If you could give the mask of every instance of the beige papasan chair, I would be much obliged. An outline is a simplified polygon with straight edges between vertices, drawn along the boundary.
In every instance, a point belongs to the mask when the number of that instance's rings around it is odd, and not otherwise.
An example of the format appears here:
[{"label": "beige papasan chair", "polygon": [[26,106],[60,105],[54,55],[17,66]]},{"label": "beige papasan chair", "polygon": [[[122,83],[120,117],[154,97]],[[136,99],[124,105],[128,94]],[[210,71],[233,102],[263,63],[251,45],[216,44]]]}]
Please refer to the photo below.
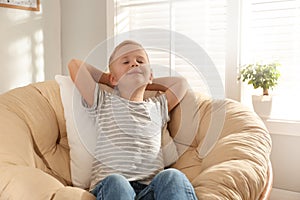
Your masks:
[{"label": "beige papasan chair", "polygon": [[[271,141],[270,136],[264,125],[258,116],[240,103],[228,99],[222,100],[213,100],[201,94],[195,95],[190,91],[171,114],[171,120],[168,125],[168,129],[173,137],[180,153],[180,157],[172,167],[179,169],[186,174],[193,185],[199,199],[207,200],[212,199],[252,200],[263,199],[268,199],[272,185],[272,168],[270,163]],[[50,80],[15,89],[0,95],[0,200],[7,200],[86,200],[95,199],[90,193],[80,188],[72,186],[70,167],[70,160],[64,112],[60,96],[59,87],[55,80]],[[219,130],[221,135],[217,135],[213,132]],[[214,137],[206,137],[207,132]]]}]

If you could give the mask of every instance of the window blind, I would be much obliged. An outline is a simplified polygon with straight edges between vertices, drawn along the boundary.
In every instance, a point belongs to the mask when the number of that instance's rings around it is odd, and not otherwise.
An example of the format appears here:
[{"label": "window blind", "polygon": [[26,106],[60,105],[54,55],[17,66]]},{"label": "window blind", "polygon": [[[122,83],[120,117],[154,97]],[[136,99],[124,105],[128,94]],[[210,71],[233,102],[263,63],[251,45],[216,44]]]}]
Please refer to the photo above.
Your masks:
[{"label": "window blind", "polygon": [[281,73],[278,86],[272,91],[273,97],[273,103],[272,118],[296,120],[300,120],[300,105],[299,107],[300,95],[295,91],[300,91],[299,75],[300,73],[300,0],[253,0],[249,1],[245,1],[244,23],[243,24],[244,28],[243,37],[242,62],[245,63],[261,61],[264,62],[277,61],[281,63],[282,65],[279,69]]}]

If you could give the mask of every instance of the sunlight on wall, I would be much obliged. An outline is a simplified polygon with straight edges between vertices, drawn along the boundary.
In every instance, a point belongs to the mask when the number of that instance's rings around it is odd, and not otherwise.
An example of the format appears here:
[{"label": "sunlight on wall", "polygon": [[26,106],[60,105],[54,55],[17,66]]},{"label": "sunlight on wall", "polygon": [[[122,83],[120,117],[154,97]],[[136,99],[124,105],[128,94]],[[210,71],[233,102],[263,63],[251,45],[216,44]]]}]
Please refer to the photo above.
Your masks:
[{"label": "sunlight on wall", "polygon": [[4,93],[11,89],[46,80],[53,80],[56,74],[60,74],[62,70],[61,35],[61,24],[60,0],[55,0],[53,1],[41,1],[40,7],[40,11],[31,11],[8,8],[0,8],[0,67],[1,71],[0,76],[0,94]]},{"label": "sunlight on wall", "polygon": [[34,55],[35,55],[34,64],[36,72],[37,73],[33,74],[36,77],[32,78],[36,81],[44,81],[45,79],[45,71],[44,54],[44,45],[43,41],[44,41],[43,35],[43,31],[41,30],[39,30],[35,32],[34,37],[35,48]]},{"label": "sunlight on wall", "polygon": [[16,38],[14,42],[11,42],[10,46],[8,48],[8,52],[11,59],[15,59],[10,62],[14,66],[18,66],[16,67],[18,68],[14,67],[14,72],[11,77],[11,83],[10,87],[13,88],[17,86],[20,86],[30,82],[30,69],[31,61],[32,57],[30,52],[32,47],[31,41],[29,37],[23,37],[18,39],[17,40]]},{"label": "sunlight on wall", "polygon": [[37,12],[32,12],[23,10],[13,9],[7,9],[6,15],[7,21],[4,25],[7,26],[6,30],[8,30],[5,34],[8,39],[5,43],[7,46],[7,61],[6,65],[10,66],[9,73],[10,78],[8,82],[9,84],[9,89],[17,87],[26,85],[31,83],[45,80],[45,71],[44,50],[43,15],[41,7],[41,11]]}]

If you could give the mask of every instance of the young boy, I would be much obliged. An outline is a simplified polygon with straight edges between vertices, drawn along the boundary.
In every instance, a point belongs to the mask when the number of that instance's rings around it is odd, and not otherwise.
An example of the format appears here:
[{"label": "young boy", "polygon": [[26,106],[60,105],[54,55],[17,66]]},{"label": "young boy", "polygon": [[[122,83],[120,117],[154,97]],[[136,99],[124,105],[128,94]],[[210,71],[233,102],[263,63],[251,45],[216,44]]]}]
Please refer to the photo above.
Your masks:
[{"label": "young boy", "polygon": [[[161,137],[162,129],[169,119],[168,114],[179,102],[186,93],[187,85],[185,79],[178,77],[168,77],[153,79],[147,53],[141,45],[133,41],[127,40],[118,45],[114,50],[109,60],[109,73],[105,73],[88,64],[76,59],[71,60],[68,66],[71,77],[83,98],[83,104],[94,119],[99,133],[95,150],[90,189],[97,199],[106,199],[110,200],[119,199],[125,200],[130,199],[170,199],[175,200],[196,199],[195,193],[191,184],[184,174],[175,169],[164,170],[164,165],[161,144]],[[163,91],[161,95],[144,100],[145,89]],[[102,83],[114,88],[113,92],[108,92],[97,83]]]}]

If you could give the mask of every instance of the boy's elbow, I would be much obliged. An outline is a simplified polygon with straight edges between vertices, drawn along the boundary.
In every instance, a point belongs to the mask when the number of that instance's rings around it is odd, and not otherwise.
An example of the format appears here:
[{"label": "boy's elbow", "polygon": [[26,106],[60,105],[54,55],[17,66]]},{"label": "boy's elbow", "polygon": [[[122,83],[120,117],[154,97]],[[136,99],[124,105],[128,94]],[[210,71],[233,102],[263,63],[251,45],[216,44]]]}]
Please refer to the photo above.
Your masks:
[{"label": "boy's elbow", "polygon": [[71,73],[72,69],[74,66],[76,62],[76,60],[74,58],[72,59],[68,62],[68,68]]},{"label": "boy's elbow", "polygon": [[176,77],[176,83],[173,88],[173,92],[177,98],[178,102],[182,100],[182,99],[185,95],[189,87],[187,80],[183,77]]},{"label": "boy's elbow", "polygon": [[180,85],[181,91],[185,94],[189,87],[189,85],[187,81],[184,77],[178,77],[178,84]]},{"label": "boy's elbow", "polygon": [[188,83],[186,79],[187,78],[181,77],[180,78],[181,84],[186,87],[188,87]]},{"label": "boy's elbow", "polygon": [[179,93],[177,97],[178,97],[178,100],[179,102],[183,99],[187,92],[189,87],[189,85],[186,79],[182,77],[180,77],[180,79],[178,81],[179,85],[178,83],[179,87],[178,88],[178,93]]},{"label": "boy's elbow", "polygon": [[70,68],[74,67],[78,65],[79,61],[78,59],[73,58],[69,61],[68,66]]},{"label": "boy's elbow", "polygon": [[78,67],[78,62],[77,60],[73,58],[73,59],[70,60],[68,64],[68,68],[70,75],[71,78],[74,82],[78,69],[79,65]]}]

